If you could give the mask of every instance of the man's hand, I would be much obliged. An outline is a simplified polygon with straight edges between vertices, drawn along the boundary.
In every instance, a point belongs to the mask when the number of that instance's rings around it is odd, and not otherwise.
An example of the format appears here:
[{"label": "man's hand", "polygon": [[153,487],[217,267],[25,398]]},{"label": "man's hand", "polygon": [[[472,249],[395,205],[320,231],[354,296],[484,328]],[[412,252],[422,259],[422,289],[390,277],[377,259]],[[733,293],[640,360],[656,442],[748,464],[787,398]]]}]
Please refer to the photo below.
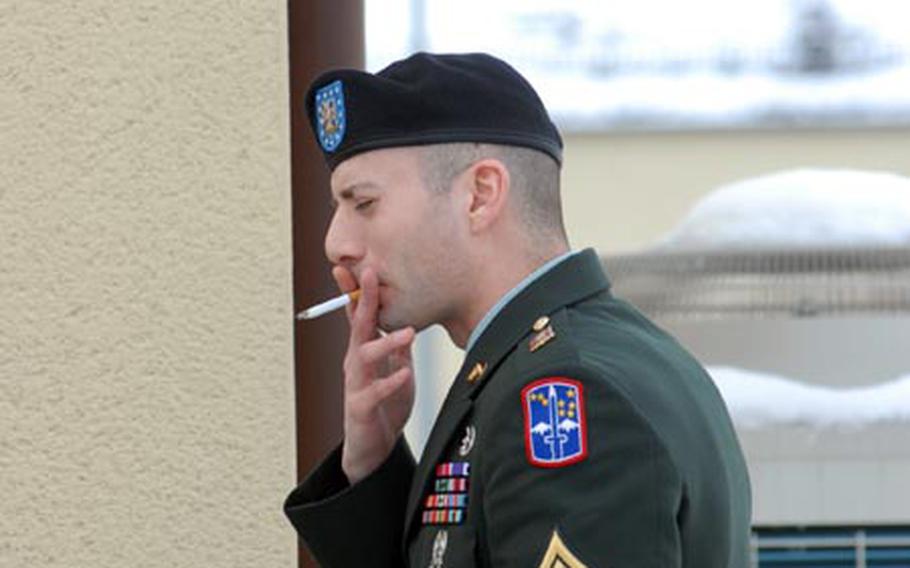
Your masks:
[{"label": "man's hand", "polygon": [[[413,408],[415,388],[410,349],[415,336],[415,330],[409,327],[397,330],[387,335],[380,334],[377,321],[379,298],[378,280],[375,272],[368,268],[361,275],[360,286],[362,294],[354,307],[348,306],[347,311],[351,329],[348,348],[344,362],[344,428],[345,436],[342,452],[342,468],[350,483],[354,484],[366,477],[381,465],[390,454]],[[342,292],[350,292],[358,287],[352,272],[337,265],[333,270],[333,276]]]}]

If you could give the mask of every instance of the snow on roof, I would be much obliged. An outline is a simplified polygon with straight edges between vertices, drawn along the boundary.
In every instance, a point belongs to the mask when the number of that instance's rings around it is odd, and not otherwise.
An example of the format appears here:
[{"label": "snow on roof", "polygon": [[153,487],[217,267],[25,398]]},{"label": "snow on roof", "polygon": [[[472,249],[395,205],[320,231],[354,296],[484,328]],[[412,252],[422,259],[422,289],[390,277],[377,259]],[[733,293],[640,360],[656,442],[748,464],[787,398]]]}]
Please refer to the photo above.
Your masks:
[{"label": "snow on roof", "polygon": [[884,126],[907,125],[910,97],[905,86],[910,78],[910,64],[864,74],[844,73],[822,79],[810,76],[789,76],[769,71],[757,71],[731,75],[713,70],[692,71],[683,74],[661,73],[629,73],[602,78],[585,71],[575,71],[566,63],[567,69],[558,72],[542,67],[517,65],[536,88],[557,124],[568,132],[598,132],[611,129],[652,130],[663,131],[724,128],[733,126],[766,127],[772,126],[787,127],[816,124],[839,126],[862,124]]},{"label": "snow on roof", "polygon": [[833,427],[838,426],[857,427],[886,422],[910,422],[910,373],[895,380],[861,388],[838,389],[815,385],[770,374],[722,366],[713,366],[708,368],[729,409],[734,422],[738,427],[746,429],[799,425],[821,427]]},{"label": "snow on roof", "polygon": [[655,245],[658,250],[732,250],[769,248],[910,246],[910,179],[892,173],[825,169],[799,169],[775,173],[730,184],[716,190],[698,203],[678,226]]}]

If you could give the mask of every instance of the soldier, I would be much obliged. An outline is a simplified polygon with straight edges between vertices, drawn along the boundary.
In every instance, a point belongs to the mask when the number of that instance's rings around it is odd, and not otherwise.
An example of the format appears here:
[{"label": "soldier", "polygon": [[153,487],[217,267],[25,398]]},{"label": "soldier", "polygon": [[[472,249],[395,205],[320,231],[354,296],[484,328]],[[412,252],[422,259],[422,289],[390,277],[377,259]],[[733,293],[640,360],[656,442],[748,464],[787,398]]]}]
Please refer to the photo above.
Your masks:
[{"label": "soldier", "polygon": [[[327,567],[646,567],[742,568],[748,565],[750,490],[744,459],[724,404],[706,372],[678,344],[629,305],[611,295],[608,280],[594,251],[570,252],[563,226],[559,194],[562,140],[531,84],[506,63],[487,55],[428,55],[420,52],[375,74],[334,69],[315,80],[306,98],[309,116],[331,172],[331,192],[337,207],[324,243],[341,291],[361,290],[356,306],[348,310],[351,331],[345,363],[344,442],[286,499],[285,512],[321,564]],[[413,406],[414,380],[409,353],[415,332],[438,322],[467,354],[439,415],[420,461],[416,464],[401,433]]]}]

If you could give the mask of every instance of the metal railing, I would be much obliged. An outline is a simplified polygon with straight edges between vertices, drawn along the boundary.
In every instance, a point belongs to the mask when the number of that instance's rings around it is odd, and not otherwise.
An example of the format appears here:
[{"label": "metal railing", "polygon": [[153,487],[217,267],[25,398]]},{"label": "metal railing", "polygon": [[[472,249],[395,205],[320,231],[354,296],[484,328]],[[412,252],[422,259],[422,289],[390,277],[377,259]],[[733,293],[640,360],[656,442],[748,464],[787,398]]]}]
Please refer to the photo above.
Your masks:
[{"label": "metal railing", "polygon": [[751,568],[764,568],[792,566],[808,567],[817,566],[850,566],[851,560],[856,568],[864,568],[878,566],[910,566],[910,533],[894,535],[869,534],[866,530],[859,529],[852,532],[824,535],[803,534],[796,531],[790,534],[777,534],[773,536],[757,533],[752,534]]},{"label": "metal railing", "polygon": [[653,252],[605,257],[603,262],[612,280],[615,293],[652,317],[702,319],[747,315],[755,317],[783,315],[802,317],[854,313],[910,313],[910,246],[895,247],[862,247],[779,249],[735,251],[687,251]]}]

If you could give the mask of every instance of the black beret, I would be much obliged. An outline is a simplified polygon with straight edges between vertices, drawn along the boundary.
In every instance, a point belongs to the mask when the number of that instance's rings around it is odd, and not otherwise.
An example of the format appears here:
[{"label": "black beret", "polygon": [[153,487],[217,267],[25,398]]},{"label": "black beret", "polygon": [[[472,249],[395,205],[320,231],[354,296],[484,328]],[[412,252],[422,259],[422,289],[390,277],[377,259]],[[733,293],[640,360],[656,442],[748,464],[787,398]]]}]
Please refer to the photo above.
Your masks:
[{"label": "black beret", "polygon": [[543,151],[561,164],[562,141],[542,102],[528,81],[505,62],[486,54],[439,54],[417,53],[374,74],[352,69],[337,69],[322,74],[311,84],[306,97],[307,114],[330,170],[346,159],[363,152],[381,148],[455,142],[491,143],[526,147]]}]

